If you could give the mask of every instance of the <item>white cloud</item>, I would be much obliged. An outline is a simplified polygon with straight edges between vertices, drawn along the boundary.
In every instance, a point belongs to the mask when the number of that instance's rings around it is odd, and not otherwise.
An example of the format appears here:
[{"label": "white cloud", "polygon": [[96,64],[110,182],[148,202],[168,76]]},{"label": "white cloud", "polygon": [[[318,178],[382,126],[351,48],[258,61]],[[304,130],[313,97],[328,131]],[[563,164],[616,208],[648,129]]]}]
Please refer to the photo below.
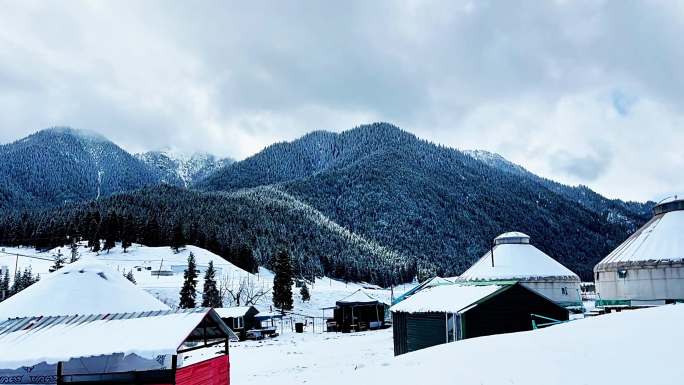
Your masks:
[{"label": "white cloud", "polygon": [[98,131],[132,151],[172,146],[189,151],[204,150],[241,159],[276,141],[290,140],[314,129],[340,130],[376,120],[390,121],[431,140],[461,148],[478,148],[494,150],[537,173],[569,183],[582,183],[614,198],[649,199],[684,188],[678,171],[681,167],[684,73],[678,69],[684,61],[684,47],[678,42],[684,30],[684,7],[673,2],[634,3],[593,1],[534,3],[451,1],[310,3],[252,2],[207,2],[197,3],[158,1],[72,2],[27,0],[4,2],[0,21],[0,142],[8,142],[47,126],[66,125]]}]

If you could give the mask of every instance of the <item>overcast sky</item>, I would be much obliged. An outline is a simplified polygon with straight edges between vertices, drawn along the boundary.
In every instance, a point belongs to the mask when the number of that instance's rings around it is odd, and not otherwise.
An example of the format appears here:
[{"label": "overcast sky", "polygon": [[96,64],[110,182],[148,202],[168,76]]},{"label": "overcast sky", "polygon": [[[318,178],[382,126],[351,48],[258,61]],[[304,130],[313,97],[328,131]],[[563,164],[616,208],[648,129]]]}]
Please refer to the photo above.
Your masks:
[{"label": "overcast sky", "polygon": [[495,152],[541,175],[572,184],[585,184],[607,196],[638,200],[655,199],[684,190],[684,8],[683,2],[581,1],[532,2],[383,1],[215,2],[161,1],[55,2],[18,0],[0,2],[0,143],[10,142],[46,126],[65,125],[100,132],[131,152],[171,146],[187,152],[200,150],[241,159],[276,141],[290,140],[317,129],[338,131],[374,121],[388,121],[429,140],[461,149],[483,149]]}]

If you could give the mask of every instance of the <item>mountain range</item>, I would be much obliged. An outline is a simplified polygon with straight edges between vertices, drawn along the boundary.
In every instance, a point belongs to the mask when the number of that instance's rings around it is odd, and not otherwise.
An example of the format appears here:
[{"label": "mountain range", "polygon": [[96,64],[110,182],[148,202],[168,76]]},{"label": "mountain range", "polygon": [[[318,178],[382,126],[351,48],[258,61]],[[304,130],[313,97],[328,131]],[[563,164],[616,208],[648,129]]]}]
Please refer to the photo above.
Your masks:
[{"label": "mountain range", "polygon": [[[250,248],[258,264],[268,265],[277,248],[285,246],[292,250],[295,263],[309,271],[350,279],[362,279],[382,283],[406,281],[414,272],[422,276],[459,274],[487,250],[496,234],[513,230],[527,232],[534,244],[588,280],[593,265],[649,218],[653,202],[641,203],[607,199],[583,186],[571,187],[537,176],[497,155],[481,151],[462,151],[430,143],[388,123],[374,123],[339,133],[316,131],[294,141],[274,144],[245,160],[234,162],[209,156],[178,157],[167,151],[132,156],[104,138],[69,129],[46,130],[0,148],[0,207],[17,212],[0,223],[6,234],[21,221],[41,233],[73,231],[90,211],[127,213],[139,223],[159,222],[164,234],[179,224],[192,239],[227,257],[237,246]],[[36,163],[29,160],[35,151],[42,152]],[[33,214],[19,214],[19,210],[33,207]],[[45,140],[46,134],[63,138]],[[21,159],[8,154],[23,153]]]},{"label": "mountain range", "polygon": [[146,186],[164,184],[188,187],[219,168],[231,163],[232,159],[220,159],[210,154],[198,154],[186,155],[168,150],[156,151],[132,155],[102,136],[92,132],[64,127],[58,127],[43,130],[15,142],[0,146],[0,209],[24,209],[49,207],[95,199],[116,193],[130,191]]}]

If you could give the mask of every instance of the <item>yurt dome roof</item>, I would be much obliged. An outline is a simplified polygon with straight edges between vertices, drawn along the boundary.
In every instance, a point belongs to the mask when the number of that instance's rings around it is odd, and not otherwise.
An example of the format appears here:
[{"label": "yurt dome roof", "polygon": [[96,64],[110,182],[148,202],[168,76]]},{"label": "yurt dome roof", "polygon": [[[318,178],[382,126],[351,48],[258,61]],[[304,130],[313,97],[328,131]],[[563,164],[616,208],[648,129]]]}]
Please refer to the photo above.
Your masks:
[{"label": "yurt dome roof", "polygon": [[684,199],[671,199],[661,203],[654,208],[655,216],[601,261],[597,264],[594,270],[611,266],[625,266],[633,264],[673,262],[679,262],[684,260],[684,211]]},{"label": "yurt dome roof", "polygon": [[97,261],[87,258],[83,258],[43,277],[39,281],[11,297],[0,303],[0,320],[17,317],[120,313],[159,310],[166,310],[170,308],[147,292],[127,280],[121,273],[110,268]]},{"label": "yurt dome roof", "polygon": [[504,233],[496,238],[492,248],[458,278],[462,281],[469,281],[476,280],[480,281],[499,280],[524,280],[549,279],[579,281],[579,277],[570,270],[540,250],[530,244],[530,237],[523,233],[518,232]]}]

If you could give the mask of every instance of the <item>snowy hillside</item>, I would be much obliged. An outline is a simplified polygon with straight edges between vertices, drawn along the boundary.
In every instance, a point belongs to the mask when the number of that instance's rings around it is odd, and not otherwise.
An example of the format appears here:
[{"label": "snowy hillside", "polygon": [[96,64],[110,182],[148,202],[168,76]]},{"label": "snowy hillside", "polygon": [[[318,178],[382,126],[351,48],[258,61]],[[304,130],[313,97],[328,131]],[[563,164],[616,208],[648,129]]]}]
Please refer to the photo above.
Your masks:
[{"label": "snowy hillside", "polygon": [[[273,273],[261,267],[258,274],[251,274],[222,259],[217,255],[198,247],[188,246],[176,253],[168,247],[148,247],[134,244],[126,253],[118,246],[109,252],[93,253],[83,246],[79,248],[80,258],[99,260],[111,268],[124,274],[132,271],[138,285],[171,307],[177,306],[188,256],[191,251],[194,255],[198,266],[201,272],[212,260],[217,271],[217,282],[235,291],[242,285],[252,291],[265,293],[255,306],[263,312],[271,309],[271,290],[273,283]],[[293,286],[294,313],[319,317],[323,315],[321,308],[334,306],[335,302],[363,287],[368,288],[367,292],[379,299],[389,303],[391,299],[391,291],[357,283],[346,283],[328,278],[320,278],[310,285],[311,300],[307,302],[301,301],[298,288]],[[19,271],[30,267],[34,274],[39,274],[44,278],[48,275],[54,256],[60,253],[68,259],[70,255],[69,247],[57,248],[47,252],[41,252],[28,248],[6,248],[0,248],[0,268],[7,267],[12,273],[17,260]],[[201,300],[201,292],[203,285],[203,273],[198,278],[198,300]],[[224,303],[225,307],[237,305],[228,294]],[[395,287],[395,295],[407,290],[410,285]],[[159,270],[169,272],[169,276],[155,275]]]},{"label": "snowy hillside", "polygon": [[169,149],[165,149],[158,151],[152,151],[140,154],[134,156],[146,164],[151,168],[159,172],[161,180],[166,183],[185,187],[189,187],[225,165],[231,164],[234,160],[226,158],[218,158],[213,155],[204,153],[195,153],[190,155]]},{"label": "snowy hillside", "polygon": [[[415,384],[424,381],[426,374],[434,375],[439,373],[440,383],[465,385],[504,384],[679,384],[684,375],[684,368],[680,362],[680,348],[684,342],[684,332],[681,327],[684,322],[684,304],[629,311],[580,320],[540,330],[475,338],[426,349],[394,358],[379,359],[358,371],[349,370],[347,375],[334,376],[328,384],[347,384],[352,375],[356,383],[371,383],[388,382],[394,384]],[[446,356],[449,362],[458,363],[458,370],[445,370]]]}]

